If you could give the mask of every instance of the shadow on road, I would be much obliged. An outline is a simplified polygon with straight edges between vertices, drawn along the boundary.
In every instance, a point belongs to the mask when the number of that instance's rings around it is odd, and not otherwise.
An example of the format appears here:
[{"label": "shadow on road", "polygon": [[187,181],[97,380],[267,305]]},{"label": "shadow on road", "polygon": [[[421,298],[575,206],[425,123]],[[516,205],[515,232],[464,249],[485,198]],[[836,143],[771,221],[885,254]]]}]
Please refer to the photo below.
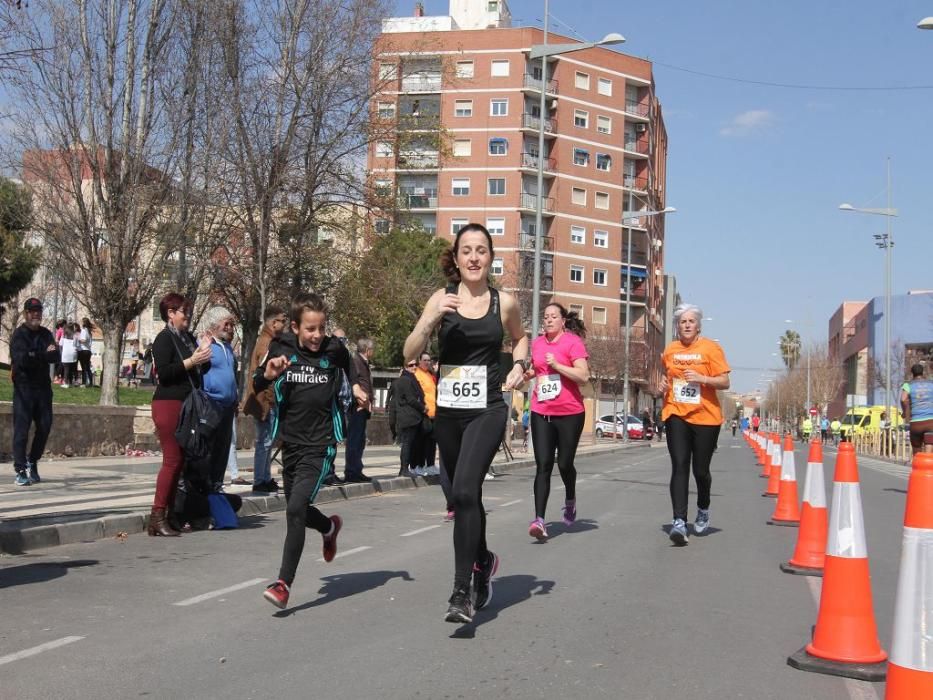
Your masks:
[{"label": "shadow on road", "polygon": [[574,533],[580,533],[594,530],[599,528],[598,522],[591,519],[579,519],[573,525],[567,526],[561,521],[547,524],[548,535],[548,539],[543,541],[535,540],[531,544],[545,544],[550,540],[563,534]]},{"label": "shadow on road", "polygon": [[99,560],[75,560],[71,561],[35,563],[5,568],[0,568],[0,589],[21,585],[45,582],[65,576],[70,568],[94,566],[98,564]]},{"label": "shadow on road", "polygon": [[903,494],[907,494],[907,490],[903,489],[888,487],[881,489],[884,491],[889,492],[893,492]]},{"label": "shadow on road", "polygon": [[406,571],[373,571],[371,572],[355,572],[322,577],[323,584],[319,591],[323,597],[274,613],[275,617],[287,617],[298,612],[330,603],[340,599],[359,594],[385,585],[392,579],[399,578],[410,583],[415,579]]},{"label": "shadow on road", "polygon": [[473,622],[457,628],[449,637],[456,639],[474,639],[476,628],[496,619],[501,611],[530,599],[534,595],[548,595],[556,584],[551,580],[541,580],[532,575],[519,574],[493,579],[493,597],[488,607],[475,613]]}]

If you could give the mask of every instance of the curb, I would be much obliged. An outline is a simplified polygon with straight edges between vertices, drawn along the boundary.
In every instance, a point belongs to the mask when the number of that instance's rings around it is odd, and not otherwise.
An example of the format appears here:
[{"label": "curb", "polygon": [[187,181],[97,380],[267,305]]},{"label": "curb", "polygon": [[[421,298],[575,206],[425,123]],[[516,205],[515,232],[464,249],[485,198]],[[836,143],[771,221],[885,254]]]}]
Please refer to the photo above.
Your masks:
[{"label": "curb", "polygon": [[[0,554],[17,555],[33,550],[119,537],[124,534],[134,534],[147,531],[149,512],[147,507],[136,512],[18,529],[0,529]],[[439,477],[402,477],[376,478],[370,483],[355,483],[323,488],[316,499],[315,503],[332,503],[367,497],[377,497],[385,493],[438,485]],[[243,496],[243,504],[238,514],[241,518],[285,510],[286,501],[283,494],[258,496]],[[619,446],[597,451],[578,453],[576,458],[580,460],[600,456],[615,454],[633,449],[650,448],[651,442],[638,442],[629,447]],[[504,463],[492,463],[496,473],[504,473],[535,466],[535,459],[528,457]]]}]

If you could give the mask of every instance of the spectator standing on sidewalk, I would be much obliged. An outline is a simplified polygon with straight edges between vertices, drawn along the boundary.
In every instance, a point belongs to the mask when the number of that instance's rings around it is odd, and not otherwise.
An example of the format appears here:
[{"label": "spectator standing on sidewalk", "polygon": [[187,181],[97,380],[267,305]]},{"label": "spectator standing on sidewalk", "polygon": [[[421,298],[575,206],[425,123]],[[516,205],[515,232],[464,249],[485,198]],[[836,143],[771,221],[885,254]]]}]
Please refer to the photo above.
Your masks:
[{"label": "spectator standing on sidewalk", "polygon": [[220,305],[207,309],[202,320],[202,326],[211,339],[211,356],[209,366],[203,376],[203,387],[205,392],[215,404],[221,418],[220,423],[214,435],[211,455],[208,466],[210,483],[215,490],[221,490],[229,457],[233,426],[238,407],[237,366],[236,356],[230,343],[234,332],[234,318],[228,310]]},{"label": "spectator standing on sidewalk", "polygon": [[159,303],[160,315],[166,325],[153,341],[153,357],[158,379],[151,406],[152,416],[162,451],[162,464],[157,478],[156,489],[148,529],[149,536],[179,536],[180,532],[169,524],[167,510],[174,503],[178,482],[184,467],[184,456],[175,436],[182,404],[194,386],[200,388],[202,384],[202,374],[212,357],[211,338],[207,334],[196,343],[194,336],[188,331],[191,305],[189,301],[176,292],[165,294]]},{"label": "spectator standing on sidewalk", "polygon": [[253,492],[277,492],[279,487],[271,475],[273,429],[275,421],[273,388],[271,386],[260,392],[255,391],[252,380],[257,368],[266,356],[271,342],[280,337],[287,324],[287,317],[283,307],[276,305],[268,305],[265,310],[264,323],[251,356],[246,393],[242,408],[243,414],[253,417],[255,429],[255,444],[253,478]]},{"label": "spectator standing on sidewalk", "polygon": [[373,404],[373,393],[370,363],[374,353],[374,342],[368,338],[359,338],[356,351],[351,357],[352,369],[351,376],[355,377],[355,383],[368,399],[362,405],[354,400],[350,410],[345,449],[344,480],[349,483],[370,482],[371,478],[363,473],[364,466],[362,459],[366,444],[366,433],[367,423],[371,415]]},{"label": "spectator standing on sidewalk", "polygon": [[433,425],[436,412],[436,379],[433,373],[433,361],[429,352],[422,352],[414,374],[424,394],[425,414],[426,420],[422,420],[420,437],[419,464],[416,470],[421,476],[434,475],[439,475],[440,471],[436,464],[436,444],[433,433]]},{"label": "spectator standing on sidewalk", "polygon": [[413,360],[406,363],[404,373],[395,381],[396,423],[401,445],[399,476],[415,476],[414,468],[420,465],[421,433],[421,425],[426,416],[425,395],[415,375],[417,363]]},{"label": "spectator standing on sidewalk", "polygon": [[77,348],[74,334],[73,325],[69,323],[64,326],[62,335],[59,341],[59,345],[61,356],[61,363],[63,367],[63,375],[62,388],[68,388],[75,382],[77,363]]},{"label": "spectator standing on sidewalk", "polygon": [[[38,462],[42,457],[52,424],[52,396],[50,366],[56,364],[60,360],[59,350],[51,331],[41,325],[43,305],[38,298],[28,298],[24,306],[25,321],[14,332],[10,341],[11,371],[13,386],[13,453],[16,485],[25,486],[39,482]],[[27,458],[27,446],[29,430],[34,422],[36,427]]]}]

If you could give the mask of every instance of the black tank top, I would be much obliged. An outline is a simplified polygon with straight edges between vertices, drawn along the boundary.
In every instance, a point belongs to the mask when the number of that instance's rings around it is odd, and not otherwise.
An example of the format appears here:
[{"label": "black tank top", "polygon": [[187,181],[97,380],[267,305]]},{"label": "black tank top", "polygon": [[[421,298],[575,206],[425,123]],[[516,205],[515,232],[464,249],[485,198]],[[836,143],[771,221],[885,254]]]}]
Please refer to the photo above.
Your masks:
[{"label": "black tank top", "polygon": [[[499,291],[490,287],[490,300],[487,313],[479,319],[466,318],[455,312],[447,313],[442,318],[438,335],[439,347],[439,364],[457,366],[472,365],[485,366],[487,374],[487,406],[497,405],[503,402],[501,393],[500,358],[504,333],[501,319]],[[450,414],[463,415],[466,410],[438,406],[437,411]],[[457,285],[449,285],[447,289],[448,293],[457,293]]]}]

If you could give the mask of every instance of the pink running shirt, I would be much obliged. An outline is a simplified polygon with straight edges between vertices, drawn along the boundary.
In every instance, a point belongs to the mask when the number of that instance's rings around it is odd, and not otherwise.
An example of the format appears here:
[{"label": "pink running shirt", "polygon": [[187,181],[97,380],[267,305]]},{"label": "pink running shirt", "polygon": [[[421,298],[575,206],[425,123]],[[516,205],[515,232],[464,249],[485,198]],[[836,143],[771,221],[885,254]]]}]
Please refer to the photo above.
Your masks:
[{"label": "pink running shirt", "polygon": [[580,387],[575,381],[562,375],[548,366],[545,358],[547,353],[553,353],[558,364],[572,367],[575,360],[588,358],[588,353],[582,339],[573,333],[565,331],[553,342],[549,342],[543,333],[532,342],[532,363],[535,374],[536,384],[532,393],[531,410],[541,415],[550,416],[561,416],[578,414],[585,411]]}]

